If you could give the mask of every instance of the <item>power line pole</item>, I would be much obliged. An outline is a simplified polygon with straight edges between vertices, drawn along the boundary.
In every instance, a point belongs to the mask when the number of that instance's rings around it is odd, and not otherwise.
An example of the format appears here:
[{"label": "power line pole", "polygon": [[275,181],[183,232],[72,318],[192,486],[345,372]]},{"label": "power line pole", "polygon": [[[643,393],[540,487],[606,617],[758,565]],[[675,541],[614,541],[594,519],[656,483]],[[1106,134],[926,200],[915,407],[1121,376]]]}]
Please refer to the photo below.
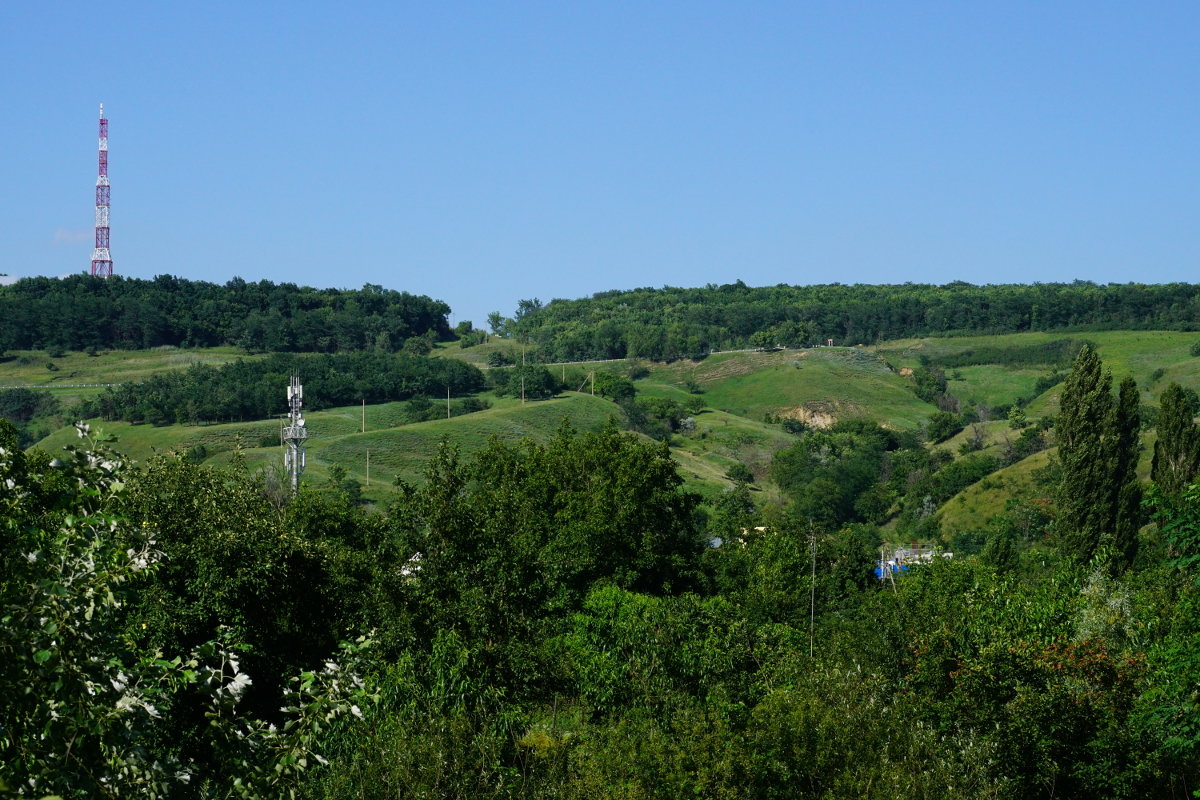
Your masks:
[{"label": "power line pole", "polygon": [[810,660],[813,656],[814,650],[815,610],[815,572],[816,568],[815,545],[815,532],[810,522],[809,531],[810,535],[811,571],[810,604]]}]

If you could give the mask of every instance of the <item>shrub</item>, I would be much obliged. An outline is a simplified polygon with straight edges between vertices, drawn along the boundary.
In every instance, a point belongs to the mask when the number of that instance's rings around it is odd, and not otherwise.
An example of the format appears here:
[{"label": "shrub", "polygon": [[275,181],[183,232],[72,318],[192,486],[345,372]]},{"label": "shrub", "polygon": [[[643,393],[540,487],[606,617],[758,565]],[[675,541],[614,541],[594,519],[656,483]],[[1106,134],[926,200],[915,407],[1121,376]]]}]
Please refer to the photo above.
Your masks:
[{"label": "shrub", "polygon": [[744,463],[737,462],[732,465],[726,470],[725,475],[729,479],[738,483],[753,483],[755,479],[754,475],[748,467]]},{"label": "shrub", "polygon": [[963,429],[964,423],[960,415],[947,411],[937,411],[930,416],[926,430],[929,441],[938,443],[950,438]]},{"label": "shrub", "polygon": [[515,360],[511,354],[507,351],[495,350],[487,354],[487,364],[491,367],[502,367],[514,364]]}]

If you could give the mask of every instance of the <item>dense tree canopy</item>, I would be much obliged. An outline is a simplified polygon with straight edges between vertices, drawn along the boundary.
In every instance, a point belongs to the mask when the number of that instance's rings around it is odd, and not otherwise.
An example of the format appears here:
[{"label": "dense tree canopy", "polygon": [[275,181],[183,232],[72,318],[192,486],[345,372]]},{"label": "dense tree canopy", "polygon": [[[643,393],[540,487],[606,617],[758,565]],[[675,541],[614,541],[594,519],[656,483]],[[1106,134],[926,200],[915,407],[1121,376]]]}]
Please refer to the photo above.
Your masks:
[{"label": "dense tree canopy", "polygon": [[1059,531],[1062,545],[1068,553],[1082,563],[1087,563],[1103,547],[1112,548],[1111,560],[1122,569],[1132,563],[1137,547],[1137,531],[1141,523],[1140,501],[1141,495],[1136,476],[1139,421],[1137,386],[1129,377],[1122,381],[1118,398],[1112,396],[1112,377],[1102,366],[1098,355],[1089,345],[1080,351],[1072,371],[1064,383],[1056,430],[1062,473],[1058,495]]},{"label": "dense tree canopy", "polygon": [[259,360],[242,360],[216,367],[198,364],[186,370],[160,373],[146,380],[109,388],[79,409],[81,416],[159,424],[242,421],[263,419],[280,412],[283,407],[283,390],[290,375],[302,375],[305,407],[313,410],[365,400],[370,403],[406,400],[415,396],[444,396],[447,389],[454,395],[470,394],[484,388],[483,374],[474,366],[458,360],[373,352],[347,354],[319,355],[273,354]]},{"label": "dense tree canopy", "polygon": [[656,593],[695,586],[702,539],[694,512],[698,497],[680,490],[682,481],[666,446],[647,443],[613,428],[581,435],[565,427],[545,446],[528,441],[517,447],[496,440],[467,463],[461,463],[453,451],[445,449],[431,465],[424,487],[408,491],[393,509],[403,521],[409,550],[421,553],[418,589],[431,623],[440,626],[483,626],[492,637],[533,615],[562,613],[578,606],[586,592],[599,581],[635,590]]},{"label": "dense tree canopy", "polygon": [[[247,489],[253,482],[224,473],[180,474],[178,463],[150,465],[153,489],[176,488],[152,499],[128,488],[128,472],[119,455],[94,441],[56,457],[16,450],[12,427],[0,421],[0,795],[28,797],[125,798],[236,797],[247,799],[294,796],[297,775],[321,757],[312,750],[319,732],[339,717],[359,715],[369,696],[359,676],[334,659],[336,633],[307,655],[305,666],[326,665],[289,682],[270,670],[322,637],[307,630],[325,614],[311,592],[332,587],[329,551],[313,559],[315,540],[280,537],[277,520]],[[247,715],[241,702],[256,681],[266,719]],[[258,647],[249,658],[238,638],[248,634]],[[264,668],[252,678],[242,669],[242,660]],[[270,536],[242,537],[244,533],[271,529]],[[343,647],[343,656],[360,651],[354,644]],[[239,493],[241,502],[221,505]]]},{"label": "dense tree canopy", "polygon": [[1171,496],[1177,495],[1194,480],[1200,465],[1200,430],[1195,423],[1196,410],[1193,400],[1178,383],[1172,383],[1161,395],[1151,474],[1151,478],[1160,489]]},{"label": "dense tree canopy", "polygon": [[148,348],[166,345],[200,347],[235,345],[252,351],[341,352],[369,349],[399,350],[407,339],[427,335],[447,339],[449,307],[445,303],[369,284],[360,290],[319,289],[263,280],[252,284],[238,278],[221,285],[163,275],[147,280],[115,276],[106,280],[83,274],[58,279],[26,278],[0,288],[0,349],[29,349]]},{"label": "dense tree canopy", "polygon": [[958,282],[945,285],[840,285],[750,287],[741,282],[690,289],[670,287],[598,293],[589,298],[527,305],[519,316],[505,325],[506,334],[524,336],[540,345],[546,357],[558,360],[630,357],[669,359],[702,355],[712,350],[754,346],[823,344],[830,338],[837,344],[848,345],[909,336],[954,333],[1006,333],[1043,330],[1158,329],[1196,330],[1200,323],[1200,286],[1182,283],[1162,285],[1089,283],[979,286]]}]

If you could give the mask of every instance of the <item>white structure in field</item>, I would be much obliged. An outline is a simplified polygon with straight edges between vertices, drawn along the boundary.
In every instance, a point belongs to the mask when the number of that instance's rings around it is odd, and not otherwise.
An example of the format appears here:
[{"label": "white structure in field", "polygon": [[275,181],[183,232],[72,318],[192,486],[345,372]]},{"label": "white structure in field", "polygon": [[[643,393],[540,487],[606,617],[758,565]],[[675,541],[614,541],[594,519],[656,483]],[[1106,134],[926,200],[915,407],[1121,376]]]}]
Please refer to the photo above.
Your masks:
[{"label": "white structure in field", "polygon": [[304,446],[308,436],[301,410],[303,390],[297,376],[292,376],[286,392],[289,406],[289,417],[287,425],[283,429],[283,440],[285,445],[284,464],[289,476],[292,493],[297,494],[300,476],[304,469],[306,463]]}]

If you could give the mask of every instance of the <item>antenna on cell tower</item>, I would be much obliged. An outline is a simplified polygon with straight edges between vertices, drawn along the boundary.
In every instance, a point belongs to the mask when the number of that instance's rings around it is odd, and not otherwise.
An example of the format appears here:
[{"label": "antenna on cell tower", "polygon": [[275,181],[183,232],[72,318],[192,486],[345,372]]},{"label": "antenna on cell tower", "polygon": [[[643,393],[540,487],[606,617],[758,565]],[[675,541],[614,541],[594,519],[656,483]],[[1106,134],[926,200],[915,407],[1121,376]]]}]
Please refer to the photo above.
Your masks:
[{"label": "antenna on cell tower", "polygon": [[301,410],[302,406],[302,387],[297,376],[292,376],[287,391],[289,410],[289,421],[282,431],[285,445],[284,464],[289,476],[292,494],[295,495],[298,491],[300,476],[306,465],[306,460],[304,444],[308,436]]},{"label": "antenna on cell tower", "polygon": [[110,233],[109,222],[110,188],[108,173],[108,121],[105,117],[103,102],[99,107],[98,175],[95,196],[95,247],[92,255],[91,268],[91,275],[107,278],[112,276],[112,261],[109,248]]}]

